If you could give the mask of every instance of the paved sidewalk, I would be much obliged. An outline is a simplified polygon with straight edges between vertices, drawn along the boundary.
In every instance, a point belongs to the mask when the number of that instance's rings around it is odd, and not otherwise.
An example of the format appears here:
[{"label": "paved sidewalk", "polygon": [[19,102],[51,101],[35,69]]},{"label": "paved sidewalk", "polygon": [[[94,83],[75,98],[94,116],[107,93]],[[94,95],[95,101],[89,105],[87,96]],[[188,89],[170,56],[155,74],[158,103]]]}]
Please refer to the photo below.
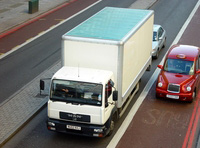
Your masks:
[{"label": "paved sidewalk", "polygon": [[55,7],[67,2],[67,0],[39,0],[39,11],[32,14],[30,14],[28,13],[29,7],[29,0],[0,0],[0,33],[4,32],[12,28],[38,16]]},{"label": "paved sidewalk", "polygon": [[[57,63],[33,80],[7,100],[0,104],[0,147],[23,126],[41,107],[45,105],[47,101],[47,97],[43,95],[39,95],[39,80],[42,78],[51,78],[53,73],[55,73],[61,66],[61,62]],[[37,16],[42,14],[47,11],[65,2],[67,0],[39,0],[40,5],[39,6],[39,12],[32,14],[28,14],[28,0],[0,0],[0,34],[7,31],[12,28],[25,22]],[[158,0],[139,0],[134,3],[129,7],[134,8],[148,8]]]},{"label": "paved sidewalk", "polygon": [[46,91],[41,93],[44,94],[40,96],[39,85],[40,78],[50,78],[52,77],[52,73],[54,73],[61,67],[61,63],[60,62],[55,65],[54,65],[29,83],[11,97],[5,102],[1,104],[0,109],[0,148],[4,143],[9,138],[16,133],[19,128],[25,123],[43,106],[44,106],[47,101],[47,97],[45,94],[49,93],[48,92],[46,88]]}]

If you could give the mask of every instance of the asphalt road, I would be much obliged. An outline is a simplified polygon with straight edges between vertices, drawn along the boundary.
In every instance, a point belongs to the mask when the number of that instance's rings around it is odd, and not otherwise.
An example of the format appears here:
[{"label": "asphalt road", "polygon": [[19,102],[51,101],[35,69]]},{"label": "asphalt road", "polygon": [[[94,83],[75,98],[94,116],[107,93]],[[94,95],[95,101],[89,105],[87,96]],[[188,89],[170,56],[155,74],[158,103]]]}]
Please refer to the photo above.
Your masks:
[{"label": "asphalt road", "polygon": [[[124,1],[117,0],[114,2],[110,0],[105,0],[100,3],[94,7],[85,12],[79,16],[62,25],[58,28],[41,37],[37,40],[31,43],[14,53],[4,59],[0,63],[0,68],[5,65],[5,67],[2,67],[4,72],[5,69],[9,74],[0,72],[1,77],[5,78],[5,82],[0,79],[0,84],[4,84],[4,88],[3,91],[14,89],[11,93],[9,90],[6,94],[0,94],[3,98],[7,98],[11,95],[17,90],[54,63],[60,59],[60,47],[61,35],[65,32],[78,24],[105,6],[128,7],[133,1],[124,0]],[[47,120],[46,113],[46,108],[45,108],[34,118],[19,132],[3,147],[61,147],[106,147],[111,139],[113,137],[107,137],[103,139],[92,138],[68,135],[57,133],[51,132],[46,129],[45,121]],[[155,70],[156,66],[161,60],[174,39],[193,8],[197,1],[198,0],[173,0],[167,1],[163,0],[159,0],[152,8],[155,12],[155,23],[160,24],[166,29],[167,33],[167,43],[165,48],[161,51],[158,59],[153,61],[152,69],[151,72],[146,72],[142,79],[141,85],[139,93],[135,96],[128,109],[124,115],[117,123],[114,134],[123,121],[130,108],[134,103],[152,74]],[[22,60],[19,62],[16,62],[20,59],[24,59],[25,57],[25,61]],[[15,69],[15,71],[10,71],[10,69]],[[39,55],[42,58],[37,59]],[[17,77],[15,73],[19,73]],[[17,67],[16,63],[19,63]],[[12,86],[11,88],[10,83]]]}]

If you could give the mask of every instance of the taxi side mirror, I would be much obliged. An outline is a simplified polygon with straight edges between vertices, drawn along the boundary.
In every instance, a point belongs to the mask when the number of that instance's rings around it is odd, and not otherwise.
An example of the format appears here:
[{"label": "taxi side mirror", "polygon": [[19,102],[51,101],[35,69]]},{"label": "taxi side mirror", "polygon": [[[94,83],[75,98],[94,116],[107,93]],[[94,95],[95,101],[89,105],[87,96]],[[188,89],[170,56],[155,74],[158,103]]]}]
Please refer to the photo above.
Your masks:
[{"label": "taxi side mirror", "polygon": [[200,69],[196,71],[196,74],[200,74]]},{"label": "taxi side mirror", "polygon": [[163,65],[158,65],[157,67],[161,69],[163,69]]}]

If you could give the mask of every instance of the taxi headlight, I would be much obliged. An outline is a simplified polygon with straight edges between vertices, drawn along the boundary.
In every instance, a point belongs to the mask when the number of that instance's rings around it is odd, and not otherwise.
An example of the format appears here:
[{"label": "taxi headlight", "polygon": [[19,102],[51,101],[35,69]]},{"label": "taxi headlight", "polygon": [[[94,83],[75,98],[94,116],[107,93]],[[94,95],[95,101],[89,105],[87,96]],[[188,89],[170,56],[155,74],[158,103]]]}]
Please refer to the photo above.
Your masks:
[{"label": "taxi headlight", "polygon": [[191,91],[191,87],[189,85],[186,89],[187,91]]},{"label": "taxi headlight", "polygon": [[162,87],[163,85],[160,81],[158,84],[158,87]]}]

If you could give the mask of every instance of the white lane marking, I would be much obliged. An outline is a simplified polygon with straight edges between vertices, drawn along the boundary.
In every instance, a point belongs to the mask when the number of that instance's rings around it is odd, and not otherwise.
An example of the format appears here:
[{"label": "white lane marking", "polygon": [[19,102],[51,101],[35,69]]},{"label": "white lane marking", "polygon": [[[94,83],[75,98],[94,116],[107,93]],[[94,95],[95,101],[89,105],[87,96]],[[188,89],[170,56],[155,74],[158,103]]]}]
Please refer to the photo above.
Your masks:
[{"label": "white lane marking", "polygon": [[[15,47],[9,51],[1,55],[0,56],[0,60],[12,53],[17,50],[28,44],[38,38],[50,31],[54,29],[64,23],[75,17],[80,14],[92,7],[97,4],[101,2],[103,0],[98,0],[98,1],[89,6],[75,14],[63,21],[52,27],[36,36],[27,41],[20,45],[16,47]],[[65,33],[64,31],[63,35]]]},{"label": "white lane marking", "polygon": [[[136,102],[131,109],[129,113],[120,127],[117,132],[112,139],[108,145],[107,148],[115,148],[128,127],[137,111],[148,93],[153,84],[157,78],[158,74],[159,74],[160,70],[157,68],[150,79],[139,97]],[[200,5],[200,0],[199,0],[190,14],[188,18],[185,22],[178,34],[173,42],[170,47],[175,44],[179,41],[186,28],[197,10]],[[162,65],[164,61],[165,57],[167,52],[160,63]]]}]

